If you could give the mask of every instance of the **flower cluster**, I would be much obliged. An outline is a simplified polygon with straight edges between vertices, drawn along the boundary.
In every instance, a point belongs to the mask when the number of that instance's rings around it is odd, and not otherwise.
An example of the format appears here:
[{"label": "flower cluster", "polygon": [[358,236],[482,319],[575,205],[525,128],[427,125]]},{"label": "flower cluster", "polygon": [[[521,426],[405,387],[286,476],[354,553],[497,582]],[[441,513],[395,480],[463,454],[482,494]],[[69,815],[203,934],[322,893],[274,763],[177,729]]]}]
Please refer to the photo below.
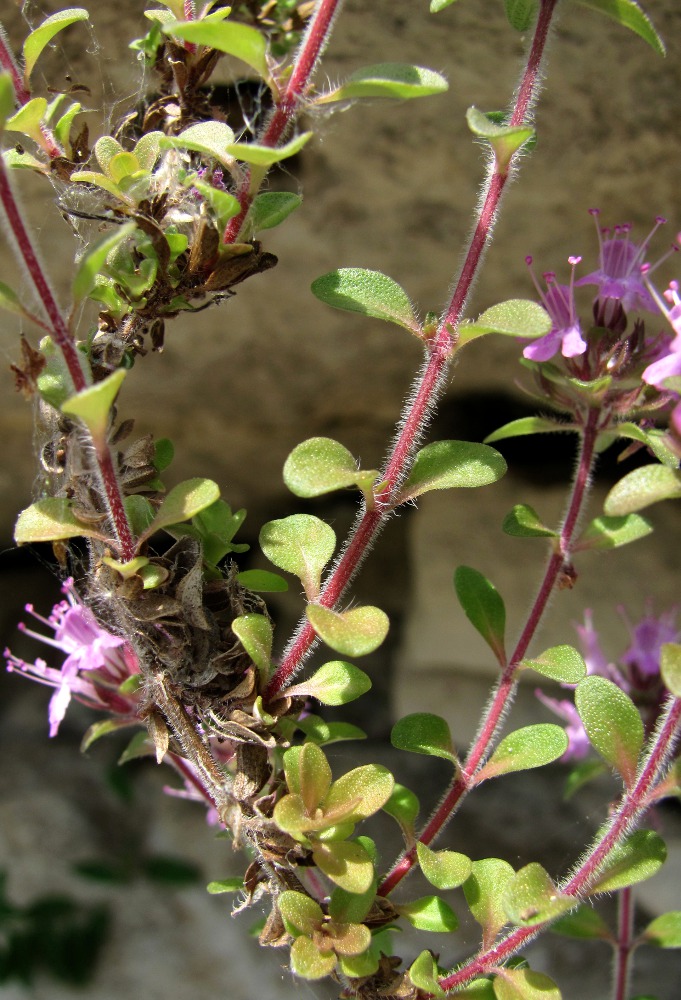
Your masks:
[{"label": "flower cluster", "polygon": [[[660,674],[660,653],[663,644],[681,640],[681,631],[676,623],[678,609],[674,608],[657,616],[649,609],[636,625],[632,624],[622,608],[619,612],[629,632],[629,645],[616,662],[610,661],[603,650],[590,610],[585,611],[584,623],[576,627],[588,673],[602,676],[616,684],[627,694],[641,711],[647,731],[654,726],[666,692]],[[590,752],[590,743],[574,703],[570,700],[551,698],[538,689],[535,694],[547,707],[566,722],[566,731],[569,741],[568,747],[562,759],[566,761],[583,759]],[[563,687],[572,687],[564,683]]]},{"label": "flower cluster", "polygon": [[133,678],[139,678],[139,667],[135,653],[126,641],[109,633],[96,620],[92,612],[80,602],[75,592],[73,580],[68,579],[62,589],[66,599],[55,605],[49,618],[39,615],[29,603],[25,610],[53,632],[53,636],[35,632],[20,622],[19,628],[26,634],[66,655],[61,667],[51,667],[40,657],[31,663],[14,656],[9,649],[5,650],[7,669],[55,689],[49,704],[48,715],[50,737],[56,735],[72,697],[90,707],[107,711],[116,716],[135,721],[138,707],[137,685]]}]

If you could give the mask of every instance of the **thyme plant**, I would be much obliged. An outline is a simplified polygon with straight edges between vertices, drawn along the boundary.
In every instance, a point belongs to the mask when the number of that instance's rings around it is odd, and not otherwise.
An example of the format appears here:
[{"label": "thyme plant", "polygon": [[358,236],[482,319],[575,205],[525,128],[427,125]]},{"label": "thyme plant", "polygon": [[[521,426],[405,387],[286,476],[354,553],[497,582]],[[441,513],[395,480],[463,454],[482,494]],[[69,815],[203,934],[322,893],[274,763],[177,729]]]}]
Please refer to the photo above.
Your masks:
[{"label": "thyme plant", "polygon": [[[305,149],[321,109],[329,111],[370,99],[433,98],[448,86],[442,74],[423,67],[378,61],[328,88],[317,68],[341,7],[340,0],[223,3],[168,0],[144,11],[149,31],[130,46],[153,78],[148,97],[92,142],[75,95],[36,93],[34,67],[58,32],[89,19],[82,7],[51,15],[31,31],[18,54],[0,34],[0,120],[5,138],[0,177],[5,232],[23,264],[40,309],[29,308],[30,297],[0,284],[0,304],[38,334],[21,338],[22,360],[13,367],[17,385],[35,403],[40,455],[38,497],[17,516],[15,543],[50,542],[64,576],[64,598],[35,635],[66,654],[56,667],[6,654],[9,669],[55,688],[49,704],[49,733],[55,736],[72,697],[98,711],[83,747],[116,730],[133,730],[127,757],[150,754],[177,773],[189,797],[200,800],[246,858],[244,875],[208,887],[236,894],[239,909],[267,902],[261,945],[289,949],[291,971],[304,979],[334,978],[344,998],[460,996],[488,1000],[559,998],[559,986],[521,958],[526,943],[551,928],[614,946],[612,1000],[626,1000],[634,949],[643,942],[668,948],[681,946],[681,911],[660,915],[635,939],[631,886],[659,870],[667,849],[649,814],[661,798],[679,794],[678,738],[681,719],[681,647],[673,611],[630,626],[631,644],[617,666],[607,662],[588,617],[581,633],[582,652],[568,644],[541,650],[534,641],[553,591],[575,585],[578,553],[632,544],[653,530],[640,509],[681,495],[681,302],[677,285],[655,287],[651,236],[638,241],[627,226],[598,228],[597,261],[572,257],[560,272],[546,274],[534,301],[518,297],[470,318],[465,311],[507,187],[534,141],[533,119],[558,0],[504,0],[510,28],[528,36],[518,87],[503,112],[468,111],[467,128],[487,150],[487,166],[468,243],[443,314],[420,318],[402,287],[381,272],[345,267],[317,278],[311,291],[327,305],[399,325],[422,342],[422,357],[382,469],[364,469],[340,442],[317,435],[296,446],[283,466],[284,481],[297,498],[355,489],[359,505],[354,528],[340,547],[329,523],[297,511],[261,527],[260,547],[272,566],[299,581],[304,594],[300,623],[287,642],[277,637],[262,594],[287,588],[281,573],[239,569],[241,511],[233,512],[215,481],[196,477],[167,489],[163,479],[174,450],[165,437],[134,439],[121,386],[150,372],[170,321],[219,305],[244,281],[264,295],[274,258],[265,236],[300,206],[300,195],[267,190],[269,169]],[[388,518],[429,491],[490,485],[507,469],[492,443],[549,431],[571,433],[578,454],[564,518],[551,526],[523,502],[513,507],[503,526],[511,536],[546,539],[548,559],[517,643],[506,644],[504,599],[475,567],[458,566],[453,581],[463,612],[486,641],[500,669],[472,746],[459,758],[445,719],[420,712],[398,720],[391,735],[396,749],[447,759],[452,774],[431,817],[421,822],[417,797],[377,763],[333,775],[324,746],[363,735],[350,723],[325,721],[322,709],[370,696],[371,678],[353,662],[380,646],[390,625],[381,608],[350,603],[351,584]],[[576,850],[572,869],[554,878],[538,861],[516,871],[505,858],[475,858],[437,847],[437,837],[475,787],[513,772],[547,765],[560,758],[580,761],[574,783],[604,768],[615,773],[621,788],[593,842]],[[423,442],[452,363],[474,339],[494,334],[514,338],[541,415],[504,425],[483,443],[450,440]],[[68,309],[58,303],[14,194],[24,171],[38,172],[82,221]],[[266,91],[268,111],[251,135],[247,119],[227,120],[211,103],[211,76],[222,57],[239,60]],[[544,723],[506,732],[505,721],[521,673],[529,670],[565,686],[565,699],[540,696],[567,725]],[[608,494],[603,513],[584,519],[596,456],[608,448],[645,451],[650,461],[625,475]],[[650,18],[634,0],[581,0],[582,4],[634,31],[661,56],[665,49]],[[454,889],[481,929],[478,950],[452,967],[446,943],[457,927],[455,909],[440,894]],[[398,823],[404,851],[382,871],[364,822],[382,809]],[[404,959],[390,930],[406,923],[425,934],[419,955]],[[611,929],[591,906],[606,892],[620,896],[620,923]],[[394,892],[417,867],[435,891],[424,897]],[[331,658],[312,673],[305,664],[314,645],[327,646]],[[431,0],[434,15],[455,0]]]}]

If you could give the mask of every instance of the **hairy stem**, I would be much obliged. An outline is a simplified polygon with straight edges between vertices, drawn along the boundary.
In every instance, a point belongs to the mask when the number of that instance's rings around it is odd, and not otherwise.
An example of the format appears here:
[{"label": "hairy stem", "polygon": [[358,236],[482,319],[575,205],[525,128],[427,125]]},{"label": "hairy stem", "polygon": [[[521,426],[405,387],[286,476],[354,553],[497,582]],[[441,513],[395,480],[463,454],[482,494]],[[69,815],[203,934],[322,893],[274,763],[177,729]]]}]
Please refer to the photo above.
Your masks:
[{"label": "hairy stem", "polygon": [[20,259],[25,266],[49,321],[51,334],[62,354],[76,391],[80,391],[86,387],[86,381],[73,337],[68,329],[37,255],[11,187],[4,161],[0,157],[0,197],[9,227],[9,233],[13,238]]},{"label": "hairy stem", "polygon": [[[458,325],[491,237],[495,219],[510,172],[508,167],[501,170],[493,162],[484,186],[473,234],[451,299],[443,314],[400,420],[392,450],[380,478],[385,485],[376,498],[376,508],[369,510],[363,504],[350,537],[325,582],[317,601],[324,606],[332,607],[340,600],[387,520],[401,482],[408,471],[411,458],[425,430],[443,385],[453,344],[452,330]],[[539,81],[539,70],[557,0],[544,0],[541,9],[511,115],[511,122],[529,121]],[[302,665],[315,639],[315,632],[307,621],[303,620],[285,650],[281,662],[270,683],[268,695],[273,696],[283,690]]]},{"label": "hairy stem", "polygon": [[[636,781],[630,790],[626,791],[605,827],[600,831],[588,853],[569,878],[559,886],[560,893],[581,899],[603,866],[613,848],[636,826],[649,807],[651,793],[662,777],[681,735],[681,700],[670,696],[651,739]],[[492,947],[483,951],[439,981],[443,990],[451,990],[468,982],[475,977],[491,973],[502,963],[515,954],[548,926],[548,922],[539,925],[517,928],[505,936]]]},{"label": "hairy stem", "polygon": [[[262,133],[256,140],[258,144],[275,148],[286,138],[298,115],[317,64],[329,40],[334,20],[342,5],[342,0],[319,0],[297,53],[287,85]],[[237,195],[242,210],[228,222],[223,239],[225,243],[232,243],[237,240],[255,193],[251,189],[251,171],[247,170]]]},{"label": "hairy stem", "polygon": [[630,973],[630,962],[633,952],[632,944],[633,940],[634,898],[631,887],[627,887],[618,892],[618,910],[617,943],[614,956],[613,981],[613,1000],[626,1000],[627,996]]},{"label": "hairy stem", "polygon": [[[481,721],[478,734],[461,771],[456,774],[450,787],[417,839],[429,845],[449,821],[467,793],[475,783],[475,776],[485,762],[516,688],[518,667],[525,654],[546,610],[550,597],[560,578],[561,571],[569,562],[571,548],[579,518],[585,504],[594,460],[599,411],[591,410],[588,415],[568,506],[555,551],[551,554],[536,596],[518,642],[497,684]],[[387,875],[378,890],[381,895],[388,895],[410,871],[416,862],[416,845],[401,857]]]}]

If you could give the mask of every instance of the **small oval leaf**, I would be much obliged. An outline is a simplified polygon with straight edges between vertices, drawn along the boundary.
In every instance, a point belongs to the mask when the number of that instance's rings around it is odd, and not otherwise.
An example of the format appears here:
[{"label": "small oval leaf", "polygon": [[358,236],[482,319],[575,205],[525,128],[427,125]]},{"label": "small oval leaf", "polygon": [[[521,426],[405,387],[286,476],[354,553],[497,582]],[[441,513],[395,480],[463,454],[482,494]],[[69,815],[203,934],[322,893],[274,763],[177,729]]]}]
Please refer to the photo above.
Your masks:
[{"label": "small oval leaf", "polygon": [[265,556],[277,567],[298,576],[302,583],[309,600],[315,599],[319,591],[321,573],[333,554],[336,543],[336,537],[332,528],[318,518],[305,514],[299,514],[267,523],[261,530],[259,538],[260,546]]},{"label": "small oval leaf", "polygon": [[544,676],[565,684],[576,684],[586,676],[587,669],[583,656],[573,647],[566,644],[546,649],[540,656],[520,661],[520,668],[532,669]]},{"label": "small oval leaf", "polygon": [[501,479],[507,469],[506,461],[496,450],[484,444],[451,440],[434,442],[424,447],[416,455],[408,477],[401,489],[396,503],[403,503],[429,491],[452,488],[473,488],[491,484]]},{"label": "small oval leaf", "polygon": [[529,505],[517,503],[505,517],[502,526],[504,533],[514,537],[558,537],[558,533],[544,525],[536,511]]},{"label": "small oval leaf", "polygon": [[662,866],[667,856],[667,850],[664,840],[653,830],[637,830],[611,851],[600,874],[591,884],[589,890],[590,894],[616,891],[652,877]]},{"label": "small oval leaf", "polygon": [[421,329],[408,296],[401,286],[392,279],[380,272],[359,268],[341,268],[318,278],[312,283],[311,290],[315,296],[332,307],[354,312],[400,325],[421,338]]},{"label": "small oval leaf", "polygon": [[360,98],[389,98],[402,100],[442,93],[448,89],[447,80],[440,74],[432,70],[409,64],[395,63],[383,63],[362,68],[351,74],[347,81],[335,90],[316,99],[315,105]]},{"label": "small oval leaf", "polygon": [[413,713],[402,718],[395,724],[391,732],[391,742],[394,747],[407,751],[444,758],[458,765],[448,724],[442,717],[428,713]]},{"label": "small oval leaf", "polygon": [[379,608],[369,606],[357,607],[344,612],[337,612],[317,604],[309,604],[306,609],[307,618],[321,639],[335,651],[346,656],[360,656],[369,654],[379,647],[387,635],[389,627],[389,617]]},{"label": "small oval leaf", "polygon": [[420,930],[438,933],[452,932],[458,928],[458,919],[449,905],[438,896],[426,896],[410,902],[397,905],[396,910],[402,916],[414,927]]},{"label": "small oval leaf", "polygon": [[672,642],[662,644],[660,652],[660,670],[663,682],[669,691],[677,698],[681,698],[681,645]]},{"label": "small oval leaf", "polygon": [[644,737],[644,729],[640,714],[632,701],[624,691],[610,680],[597,675],[589,675],[578,684],[575,694],[575,705],[591,743],[597,751],[621,776],[627,786],[634,781]]},{"label": "small oval leaf", "polygon": [[568,746],[568,738],[563,727],[549,723],[532,725],[519,729],[505,737],[499,744],[489,760],[476,775],[476,783],[507,773],[540,767],[552,762],[564,754]]},{"label": "small oval leaf", "polygon": [[453,889],[463,884],[468,878],[471,872],[472,860],[463,854],[449,850],[434,851],[419,841],[417,845],[418,860],[422,871],[426,879],[437,888],[441,890]]},{"label": "small oval leaf", "polygon": [[646,536],[653,532],[653,526],[646,518],[634,513],[621,516],[611,517],[605,516],[597,517],[588,525],[575,546],[575,550],[606,550],[623,546]]},{"label": "small oval leaf", "polygon": [[273,635],[272,623],[264,614],[251,613],[235,618],[232,623],[232,629],[240,641],[247,653],[258,669],[262,677],[268,678],[270,673]]},{"label": "small oval leaf", "polygon": [[518,871],[508,882],[503,893],[502,904],[509,920],[516,925],[528,927],[543,923],[575,907],[575,897],[560,894],[546,870],[539,863],[531,863]]},{"label": "small oval leaf", "polygon": [[39,56],[55,35],[62,30],[75,22],[89,19],[88,11],[82,8],[70,8],[58,12],[46,18],[39,27],[32,31],[26,39],[23,46],[24,70],[24,79],[27,84]]},{"label": "small oval leaf", "polygon": [[89,247],[81,259],[72,286],[72,294],[76,304],[83,300],[94,288],[96,275],[100,272],[104,265],[109,252],[134,232],[137,226],[133,221],[119,226]]},{"label": "small oval leaf", "polygon": [[470,622],[491,648],[500,663],[505,663],[504,639],[506,615],[504,602],[493,584],[478,571],[470,567],[460,565],[454,573],[454,586],[460,604]]},{"label": "small oval leaf", "polygon": [[622,478],[609,492],[604,503],[605,514],[613,517],[629,514],[663,500],[681,497],[681,472],[662,465],[647,465],[632,471]]},{"label": "small oval leaf", "polygon": [[643,937],[646,943],[662,948],[681,948],[681,911],[670,911],[654,919],[647,927],[643,933]]},{"label": "small oval leaf", "polygon": [[312,697],[324,704],[332,706],[343,705],[358,698],[372,688],[371,681],[367,674],[352,664],[344,661],[337,660],[326,663],[307,680],[286,689],[281,695],[288,697]]},{"label": "small oval leaf", "polygon": [[265,35],[255,28],[235,21],[224,21],[217,23],[213,21],[194,20],[183,22],[176,22],[164,25],[162,29],[166,34],[192,43],[209,47],[239,59],[254,70],[266,81],[270,75],[266,56],[267,45]]},{"label": "small oval leaf", "polygon": [[56,541],[80,536],[106,539],[105,530],[97,530],[92,525],[78,520],[71,508],[72,501],[66,498],[49,497],[38,501],[20,513],[15,524],[14,539],[17,545],[32,543]]},{"label": "small oval leaf", "polygon": [[218,500],[220,495],[219,486],[212,480],[200,477],[195,477],[179,484],[169,491],[155,517],[140,540],[140,542],[162,528],[189,520]]},{"label": "small oval leaf", "polygon": [[286,460],[283,471],[283,477],[286,485],[295,495],[306,498],[318,496],[331,491],[354,485],[358,476],[357,464],[351,453],[340,443],[332,439],[324,437],[316,437],[307,440],[295,447]]},{"label": "small oval leaf", "polygon": [[302,196],[289,192],[276,192],[272,191],[259,194],[254,198],[248,218],[248,224],[254,234],[267,229],[274,228],[300,206],[302,202]]},{"label": "small oval leaf", "polygon": [[508,921],[502,903],[503,891],[515,874],[514,870],[510,864],[502,859],[490,858],[472,862],[471,874],[463,886],[466,901],[473,917],[484,929],[486,939],[494,939],[497,933]]}]

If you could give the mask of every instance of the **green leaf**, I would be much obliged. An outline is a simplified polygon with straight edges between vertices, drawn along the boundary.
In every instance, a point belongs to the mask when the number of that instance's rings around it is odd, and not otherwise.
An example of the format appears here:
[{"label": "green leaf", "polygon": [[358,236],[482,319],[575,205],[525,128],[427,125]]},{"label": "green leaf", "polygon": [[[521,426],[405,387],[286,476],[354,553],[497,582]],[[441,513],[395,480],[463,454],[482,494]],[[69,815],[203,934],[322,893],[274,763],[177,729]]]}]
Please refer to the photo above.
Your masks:
[{"label": "green leaf", "polygon": [[44,49],[58,32],[78,21],[87,20],[89,16],[87,10],[80,8],[70,8],[58,12],[46,18],[39,27],[32,31],[26,39],[23,46],[24,72],[24,80],[27,85],[37,60]]},{"label": "green leaf", "polygon": [[557,985],[545,974],[526,968],[504,968],[499,970],[493,982],[494,992],[496,1000],[561,1000],[561,993]]},{"label": "green leaf", "polygon": [[413,963],[409,970],[409,977],[414,985],[420,990],[437,998],[442,998],[446,996],[445,991],[438,984],[438,968],[432,953],[425,949]]},{"label": "green leaf", "polygon": [[80,752],[84,753],[99,739],[108,734],[138,723],[127,720],[113,719],[105,719],[94,723],[89,727],[82,739],[80,746]]},{"label": "green leaf", "polygon": [[643,11],[634,0],[576,0],[582,5],[608,16],[620,24],[636,33],[645,41],[660,55],[664,56],[666,52],[664,43],[654,27],[649,17]]},{"label": "green leaf", "polygon": [[243,878],[239,877],[234,877],[221,880],[212,881],[206,886],[208,894],[217,894],[239,892],[243,890],[244,886]]},{"label": "green leaf", "polygon": [[104,379],[84,389],[67,399],[61,406],[62,412],[70,416],[78,417],[88,428],[97,446],[105,446],[106,437],[111,418],[111,409],[117,396],[123,381],[127,373],[125,369],[118,369]]},{"label": "green leaf", "polygon": [[389,98],[401,100],[433,95],[445,92],[448,88],[447,80],[440,74],[432,70],[409,64],[395,63],[383,63],[362,68],[352,73],[346,82],[334,90],[315,99],[313,104],[323,104],[360,98]]},{"label": "green leaf", "polygon": [[455,931],[458,927],[458,919],[450,906],[437,896],[426,896],[407,903],[396,905],[397,912],[406,919],[411,925],[420,930],[439,933]]},{"label": "green leaf", "polygon": [[568,738],[563,727],[552,724],[536,724],[519,729],[506,736],[499,744],[489,760],[476,775],[476,783],[507,773],[540,767],[552,762],[564,754],[568,746]]},{"label": "green leaf", "polygon": [[[506,171],[512,157],[523,145],[534,137],[535,131],[531,126],[521,125],[514,126],[495,123],[485,114],[474,107],[470,107],[466,114],[467,123],[472,133],[477,137],[487,140],[493,148],[498,169],[502,172]],[[550,325],[544,330],[545,334],[550,329]]]},{"label": "green leaf", "polygon": [[245,650],[264,678],[268,678],[270,673],[273,636],[273,629],[270,621],[264,614],[250,613],[235,618],[232,623],[232,629],[239,639]]},{"label": "green leaf", "polygon": [[531,300],[516,299],[506,301],[489,308],[474,321],[466,321],[459,326],[457,349],[474,339],[489,334],[498,334],[517,338],[534,339],[548,333],[551,328],[551,318],[543,307]]},{"label": "green leaf", "polygon": [[408,841],[412,841],[414,837],[414,823],[420,809],[420,804],[418,798],[411,790],[396,782],[390,797],[383,807],[383,811],[394,818],[402,829]]},{"label": "green leaf", "polygon": [[681,472],[662,465],[655,464],[637,468],[622,478],[609,492],[604,503],[604,512],[610,516],[623,516],[666,499],[681,497]]},{"label": "green leaf", "polygon": [[43,97],[31,99],[6,120],[5,126],[7,130],[20,133],[30,138],[39,146],[44,147],[45,139],[41,129],[41,124],[46,116],[47,108],[47,102]]},{"label": "green leaf", "polygon": [[472,980],[456,992],[457,1000],[495,1000],[493,981],[487,978],[480,978]]},{"label": "green leaf", "polygon": [[589,887],[589,894],[616,891],[650,878],[660,869],[667,857],[667,850],[664,840],[653,830],[638,830],[629,836],[610,852],[600,873]]},{"label": "green leaf", "polygon": [[352,486],[357,482],[359,471],[354,457],[343,445],[332,439],[324,437],[316,437],[307,440],[296,446],[288,457],[284,465],[283,476],[285,484],[295,495],[306,498],[318,496],[334,490]]},{"label": "green leaf", "polygon": [[458,765],[448,724],[442,717],[428,713],[414,713],[404,717],[395,724],[391,732],[391,742],[394,747],[406,751],[444,758]]},{"label": "green leaf", "polygon": [[195,477],[179,484],[169,491],[155,517],[140,540],[140,542],[162,528],[189,520],[216,501],[219,497],[220,491],[218,485],[210,479]]},{"label": "green leaf", "polygon": [[558,537],[558,533],[544,525],[536,511],[531,506],[524,504],[516,504],[505,517],[501,529],[508,535],[515,537]]},{"label": "green leaf", "polygon": [[552,932],[565,936],[583,939],[612,940],[612,935],[608,926],[601,916],[590,905],[582,904],[578,908],[555,921],[550,928]]},{"label": "green leaf", "polygon": [[286,890],[277,897],[277,906],[289,933],[296,935],[303,934],[309,936],[316,930],[321,927],[324,921],[324,914],[319,905],[307,895],[301,892]]},{"label": "green leaf", "polygon": [[418,860],[422,871],[426,879],[437,888],[441,890],[453,889],[463,884],[471,874],[471,859],[463,854],[449,850],[434,851],[419,841],[417,845]]},{"label": "green leaf", "polygon": [[532,863],[520,869],[507,883],[503,894],[502,903],[507,916],[511,922],[519,926],[529,927],[541,924],[575,907],[575,897],[561,895],[546,870],[539,863]]},{"label": "green leaf", "polygon": [[572,767],[565,782],[563,796],[566,801],[570,799],[580,789],[601,775],[606,774],[607,770],[606,765],[599,759],[593,759],[580,762]]},{"label": "green leaf", "polygon": [[313,743],[306,743],[301,746],[291,748],[285,752],[283,758],[287,787],[292,795],[300,795],[308,815],[313,813],[323,801],[331,785],[332,777],[331,770],[324,752]]},{"label": "green leaf", "polygon": [[667,433],[663,429],[649,428],[642,428],[631,422],[625,422],[616,426],[616,432],[618,437],[631,439],[645,444],[661,464],[674,468],[678,468],[678,457],[666,442]]},{"label": "green leaf", "polygon": [[489,443],[518,436],[525,436],[540,433],[547,433],[571,431],[572,427],[560,424],[548,418],[532,416],[522,418],[512,421],[493,432],[485,438],[485,443]]},{"label": "green leaf", "polygon": [[366,733],[358,727],[349,723],[339,722],[330,723],[316,716],[312,715],[297,721],[296,727],[304,733],[307,739],[318,744],[327,744],[340,741],[359,739],[366,739]]},{"label": "green leaf", "polygon": [[337,538],[332,528],[318,518],[305,514],[297,514],[265,524],[260,532],[259,543],[264,555],[276,566],[299,577],[309,600],[313,600],[319,592],[322,571],[333,554]]},{"label": "green leaf", "polygon": [[374,877],[374,867],[368,852],[361,844],[355,841],[339,841],[330,843],[318,843],[313,846],[313,860],[323,873],[337,885],[349,892],[360,894],[366,892],[371,885]]},{"label": "green leaf", "polygon": [[356,823],[376,813],[389,800],[394,784],[393,776],[386,768],[380,765],[371,764],[358,767],[345,774],[334,782],[324,800],[323,807],[325,814],[340,816],[340,821]]},{"label": "green leaf", "polygon": [[94,287],[96,277],[103,267],[110,251],[135,232],[136,226],[135,222],[129,222],[115,228],[89,247],[79,262],[77,271],[72,286],[72,295],[76,304],[89,295]]},{"label": "green leaf", "polygon": [[55,137],[59,143],[64,149],[69,157],[73,155],[69,141],[72,126],[76,116],[83,111],[81,103],[73,103],[64,114],[59,119],[54,127],[54,133]]},{"label": "green leaf", "polygon": [[251,591],[259,593],[265,593],[284,592],[288,591],[288,582],[283,578],[277,574],[268,571],[255,569],[240,572],[237,576],[238,582],[245,588]]},{"label": "green leaf", "polygon": [[283,693],[286,697],[312,697],[324,704],[334,706],[342,705],[357,699],[371,688],[371,681],[367,674],[352,664],[344,661],[337,660],[326,663],[307,680],[286,689]]},{"label": "green leaf", "polygon": [[317,278],[311,285],[312,292],[318,299],[335,308],[356,312],[364,315],[400,325],[418,337],[423,335],[409,298],[403,288],[392,279],[380,272],[359,268],[342,268]]},{"label": "green leaf", "polygon": [[401,503],[433,490],[453,488],[473,488],[490,484],[497,481],[505,474],[507,467],[505,460],[496,450],[484,444],[450,440],[430,443],[416,454],[408,477],[401,489],[396,503]]},{"label": "green leaf", "polygon": [[529,659],[523,659],[520,663],[520,667],[524,669],[532,669],[544,676],[565,684],[576,684],[586,676],[586,665],[583,657],[575,648],[569,645],[560,645],[546,650],[540,656]]},{"label": "green leaf", "polygon": [[20,513],[15,524],[14,539],[17,545],[50,541],[56,541],[79,536],[106,539],[105,529],[95,529],[92,524],[79,521],[71,509],[72,501],[66,498],[49,497],[38,501]]},{"label": "green leaf", "polygon": [[454,586],[461,607],[473,626],[492,649],[500,663],[505,662],[504,638],[506,614],[503,600],[492,583],[478,571],[468,566],[459,566],[454,575]]},{"label": "green leaf", "polygon": [[0,131],[4,130],[6,121],[14,112],[16,100],[12,79],[8,72],[2,72],[0,75]]},{"label": "green leaf", "polygon": [[226,123],[215,121],[206,121],[191,126],[175,137],[165,137],[160,141],[163,148],[178,148],[198,152],[214,158],[230,169],[234,158],[227,154],[227,147],[234,142],[234,132]]},{"label": "green leaf", "polygon": [[194,177],[192,181],[191,187],[195,188],[211,208],[218,222],[218,228],[222,229],[228,220],[237,215],[241,208],[240,203],[230,192],[224,191]]},{"label": "green leaf", "polygon": [[50,176],[50,169],[48,165],[25,151],[19,151],[14,147],[2,153],[3,160],[8,168],[13,169],[29,169],[43,174],[46,176]]},{"label": "green leaf", "polygon": [[581,536],[576,546],[576,551],[591,550],[601,550],[617,548],[644,537],[653,532],[653,526],[646,518],[634,513],[613,517],[603,516],[595,518],[588,526]]},{"label": "green leaf", "polygon": [[511,26],[516,30],[522,33],[526,32],[532,25],[536,16],[538,7],[537,0],[504,0],[505,10],[507,18]]},{"label": "green leaf", "polygon": [[381,609],[371,606],[356,607],[344,612],[337,612],[317,604],[309,604],[306,609],[307,618],[321,639],[335,651],[343,655],[356,657],[369,654],[377,649],[386,637],[389,627],[389,618]]},{"label": "green leaf", "polygon": [[591,743],[597,751],[621,776],[626,785],[630,786],[635,779],[639,755],[644,741],[644,729],[640,714],[632,701],[624,691],[610,680],[596,675],[589,675],[578,684],[575,694],[575,705]]},{"label": "green leaf", "polygon": [[254,199],[247,220],[252,232],[256,234],[261,231],[276,227],[302,204],[302,196],[289,192],[272,192],[259,193]]},{"label": "green leaf", "polygon": [[515,874],[514,870],[510,864],[502,859],[489,858],[472,862],[471,874],[464,884],[463,889],[467,903],[473,917],[484,928],[486,940],[493,940],[497,933],[508,921],[502,903],[503,891]]},{"label": "green leaf", "polygon": [[225,21],[217,23],[213,21],[197,20],[171,23],[163,26],[164,33],[192,43],[209,47],[239,59],[254,70],[265,80],[270,78],[266,54],[267,46],[265,35],[255,28],[235,21]]},{"label": "green leaf", "polygon": [[126,195],[118,185],[102,174],[92,171],[74,171],[71,175],[71,181],[91,184],[100,188],[108,193],[118,200],[130,205],[134,205],[134,199]]},{"label": "green leaf", "polygon": [[334,951],[320,951],[310,937],[300,936],[293,943],[291,950],[291,968],[294,973],[302,978],[313,980],[324,978],[332,972],[338,962]]},{"label": "green leaf", "polygon": [[23,305],[14,291],[4,283],[0,282],[0,308],[11,313],[21,316],[30,320],[45,329],[45,324],[26,309]]},{"label": "green leaf", "polygon": [[656,918],[647,926],[642,935],[644,942],[662,948],[681,948],[681,911],[670,911]]},{"label": "green leaf", "polygon": [[437,13],[449,6],[455,2],[455,0],[431,0],[430,5],[430,13]]},{"label": "green leaf", "polygon": [[256,166],[268,167],[297,154],[312,137],[311,131],[299,134],[284,144],[276,146],[265,146],[247,142],[233,142],[228,146],[227,151],[233,157]]},{"label": "green leaf", "polygon": [[660,669],[663,682],[669,691],[677,698],[681,698],[681,645],[669,642],[662,644],[660,654]]}]

